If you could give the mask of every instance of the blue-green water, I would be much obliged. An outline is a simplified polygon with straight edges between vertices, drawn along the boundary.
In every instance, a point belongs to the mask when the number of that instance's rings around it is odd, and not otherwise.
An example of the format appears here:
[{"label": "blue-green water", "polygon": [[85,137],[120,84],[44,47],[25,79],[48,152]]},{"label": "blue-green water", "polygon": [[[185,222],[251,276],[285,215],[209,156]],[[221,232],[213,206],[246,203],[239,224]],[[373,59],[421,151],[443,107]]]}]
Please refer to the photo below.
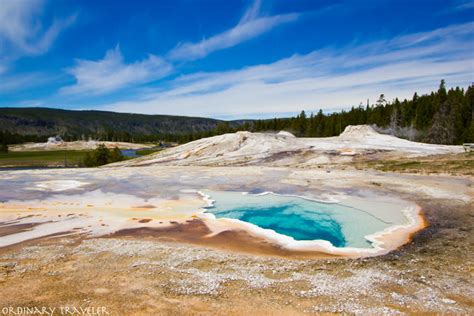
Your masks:
[{"label": "blue-green water", "polygon": [[232,218],[254,224],[260,227],[273,230],[281,234],[293,237],[296,240],[326,240],[331,242],[334,246],[339,247],[345,246],[345,239],[341,230],[341,226],[336,220],[326,213],[313,210],[309,213],[295,204],[277,204],[266,206],[253,206],[234,208],[217,212],[213,212],[212,207],[210,210],[219,218]]},{"label": "blue-green water", "polygon": [[365,237],[395,224],[377,217],[363,210],[340,204],[319,202],[293,196],[284,196],[271,194],[261,195],[244,194],[237,192],[211,191],[205,191],[214,201],[214,206],[207,208],[207,212],[214,214],[216,218],[224,218],[237,219],[265,229],[271,229],[279,234],[291,237],[295,240],[325,240],[337,247],[357,247],[366,248],[372,245]]}]

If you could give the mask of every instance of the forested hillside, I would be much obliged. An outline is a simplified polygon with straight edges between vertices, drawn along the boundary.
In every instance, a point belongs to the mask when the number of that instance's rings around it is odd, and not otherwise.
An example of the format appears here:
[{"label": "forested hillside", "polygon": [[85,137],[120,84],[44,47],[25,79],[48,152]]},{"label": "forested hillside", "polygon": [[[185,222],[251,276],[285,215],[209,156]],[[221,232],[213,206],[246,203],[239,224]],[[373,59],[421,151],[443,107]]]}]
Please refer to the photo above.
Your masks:
[{"label": "forested hillside", "polygon": [[59,135],[67,140],[87,139],[91,138],[101,140],[137,142],[158,141],[173,141],[181,143],[215,135],[242,130],[255,131],[275,131],[286,130],[298,136],[313,137],[323,137],[339,135],[347,125],[371,124],[376,125],[379,131],[416,141],[443,144],[461,144],[465,142],[474,142],[474,122],[473,118],[474,100],[474,89],[471,85],[466,90],[458,87],[446,91],[444,79],[437,91],[430,94],[419,96],[416,92],[411,100],[395,100],[388,102],[383,95],[373,104],[368,104],[325,115],[321,110],[315,114],[308,114],[303,111],[296,117],[279,119],[259,120],[222,121],[213,119],[176,116],[131,114],[97,111],[74,111],[39,108],[0,108],[0,142],[9,144],[30,141],[45,141],[48,136]]},{"label": "forested hillside", "polygon": [[[181,135],[198,134],[205,131],[215,130],[220,120],[206,118],[160,115],[150,115],[95,111],[78,111],[44,108],[0,108],[0,142],[15,143],[30,141],[45,141],[48,137],[58,135],[67,140],[94,139],[101,140],[138,142],[166,140],[173,140]],[[243,122],[235,121],[229,123],[231,127],[235,128]]]}]

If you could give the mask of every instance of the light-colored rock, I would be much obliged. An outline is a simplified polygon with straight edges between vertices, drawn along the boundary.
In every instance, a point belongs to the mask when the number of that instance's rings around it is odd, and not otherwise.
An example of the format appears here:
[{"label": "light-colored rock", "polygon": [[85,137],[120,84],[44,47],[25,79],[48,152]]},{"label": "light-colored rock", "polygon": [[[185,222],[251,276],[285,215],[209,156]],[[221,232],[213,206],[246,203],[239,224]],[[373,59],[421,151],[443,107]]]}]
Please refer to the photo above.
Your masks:
[{"label": "light-colored rock", "polygon": [[113,166],[138,166],[159,164],[170,165],[225,166],[257,165],[262,166],[282,166],[303,167],[323,164],[346,163],[351,161],[357,156],[369,156],[397,155],[401,157],[410,157],[442,154],[463,153],[462,146],[453,146],[419,143],[376,132],[371,126],[365,125],[358,126],[348,126],[340,136],[321,138],[297,138],[287,132],[282,131],[276,134],[243,132],[231,133],[202,139],[162,151],[156,154],[116,164]]},{"label": "light-colored rock", "polygon": [[102,144],[111,149],[112,148],[117,147],[121,149],[140,149],[150,147],[152,146],[149,144],[142,144],[122,142],[96,141],[98,140],[78,141],[65,142],[61,138],[57,137],[50,137],[46,143],[26,143],[17,145],[13,145],[8,148],[13,152],[20,151],[43,151],[66,150],[91,150],[96,149],[98,145]]},{"label": "light-colored rock", "polygon": [[285,131],[279,131],[281,132],[277,133],[277,136],[292,137],[294,138],[295,137],[292,133]]},{"label": "light-colored rock", "polygon": [[355,138],[371,136],[376,136],[381,135],[373,129],[372,126],[368,125],[348,125],[340,135],[341,138]]}]

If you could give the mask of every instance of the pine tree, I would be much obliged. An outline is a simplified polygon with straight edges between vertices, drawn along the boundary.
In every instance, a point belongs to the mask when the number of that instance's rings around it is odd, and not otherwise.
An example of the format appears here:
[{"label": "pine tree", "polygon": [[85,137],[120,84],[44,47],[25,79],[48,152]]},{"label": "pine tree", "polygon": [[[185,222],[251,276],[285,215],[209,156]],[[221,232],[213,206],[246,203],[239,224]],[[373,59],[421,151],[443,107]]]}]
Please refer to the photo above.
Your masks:
[{"label": "pine tree", "polygon": [[453,144],[455,141],[455,131],[453,121],[454,121],[453,116],[450,111],[450,103],[446,100],[440,107],[438,111],[435,115],[433,119],[433,123],[429,131],[427,141],[431,143],[444,144]]},{"label": "pine tree", "polygon": [[466,91],[465,96],[463,100],[462,113],[464,120],[464,126],[467,126],[464,130],[461,138],[463,142],[467,142],[471,143],[474,142],[474,85],[470,85]]},{"label": "pine tree", "polygon": [[447,99],[447,94],[445,85],[445,81],[443,78],[440,83],[440,85],[438,91],[438,95],[440,103],[441,104],[443,104]]},{"label": "pine tree", "polygon": [[5,143],[1,143],[0,146],[0,153],[8,153],[9,151],[8,145]]},{"label": "pine tree", "polygon": [[402,116],[401,107],[400,103],[398,99],[396,99],[394,104],[393,107],[390,119],[390,128],[393,134],[397,135],[402,123]]},{"label": "pine tree", "polygon": [[219,135],[231,132],[231,129],[228,122],[219,122],[217,125],[216,130],[215,130],[217,135]]},{"label": "pine tree", "polygon": [[386,98],[385,100],[385,95],[383,94],[382,93],[379,97],[379,98],[376,103],[377,105],[377,107],[385,106],[387,103]]},{"label": "pine tree", "polygon": [[293,120],[292,128],[298,137],[299,136],[304,136],[307,128],[306,127],[307,123],[306,118],[306,114],[304,110],[295,118],[297,119]]}]

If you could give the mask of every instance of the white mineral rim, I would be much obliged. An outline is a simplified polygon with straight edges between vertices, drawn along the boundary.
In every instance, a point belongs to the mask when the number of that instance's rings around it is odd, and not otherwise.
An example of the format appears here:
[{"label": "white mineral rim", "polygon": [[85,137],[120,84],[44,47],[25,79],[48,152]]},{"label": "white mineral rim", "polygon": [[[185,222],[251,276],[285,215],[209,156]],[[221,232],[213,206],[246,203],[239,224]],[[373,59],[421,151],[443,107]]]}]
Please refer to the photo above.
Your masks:
[{"label": "white mineral rim", "polygon": [[[255,236],[272,242],[289,250],[300,251],[312,251],[319,252],[351,258],[375,256],[386,254],[402,246],[410,241],[413,234],[426,227],[426,223],[421,214],[421,209],[418,205],[414,204],[413,205],[397,210],[403,213],[407,221],[406,224],[393,225],[381,231],[365,236],[366,239],[371,242],[373,248],[336,247],[330,242],[326,240],[295,240],[293,237],[281,234],[271,229],[265,229],[254,224],[236,219],[224,218],[216,218],[215,215],[209,212],[204,208],[199,215],[205,222],[212,232],[208,237],[216,235],[224,231],[231,230],[243,230]],[[296,197],[317,202],[330,203],[338,203],[339,201],[334,198],[327,200],[316,199],[295,195],[284,195],[271,192],[264,192],[255,195],[265,195],[270,194],[282,196]],[[207,207],[212,207],[216,201],[209,195],[201,191],[196,191],[208,205]],[[249,192],[242,192],[243,195],[250,194]]]}]

